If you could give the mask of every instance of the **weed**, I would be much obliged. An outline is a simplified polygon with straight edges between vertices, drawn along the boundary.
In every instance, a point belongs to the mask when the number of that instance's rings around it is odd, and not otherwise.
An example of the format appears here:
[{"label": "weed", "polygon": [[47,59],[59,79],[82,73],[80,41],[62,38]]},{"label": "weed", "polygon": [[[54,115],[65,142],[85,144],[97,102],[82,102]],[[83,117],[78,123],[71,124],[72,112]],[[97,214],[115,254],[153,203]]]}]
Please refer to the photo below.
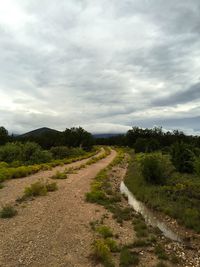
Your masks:
[{"label": "weed", "polygon": [[92,247],[93,249],[93,255],[94,259],[100,262],[106,267],[114,267],[114,265],[111,252],[110,249],[107,244],[105,244],[104,240],[98,239],[96,240],[95,240]]},{"label": "weed", "polygon": [[106,245],[109,247],[111,252],[119,252],[120,250],[119,246],[118,246],[116,241],[115,240],[110,238],[106,238],[105,241]]},{"label": "weed", "polygon": [[16,214],[17,216],[17,212],[16,210],[13,206],[9,205],[5,205],[1,210],[0,213],[0,217],[3,218],[11,218],[15,216]]},{"label": "weed", "polygon": [[157,255],[158,259],[167,260],[168,258],[167,254],[166,254],[164,249],[163,249],[161,245],[157,245],[155,248],[155,254]]},{"label": "weed", "polygon": [[56,174],[55,174],[52,176],[50,177],[53,179],[67,179],[67,177],[66,173],[62,172],[64,173],[57,171]]},{"label": "weed", "polygon": [[48,192],[52,192],[58,190],[58,188],[57,183],[53,182],[54,183],[46,183],[46,188]]},{"label": "weed", "polygon": [[111,228],[107,226],[103,225],[96,228],[97,233],[98,233],[104,238],[112,237],[113,235]]},{"label": "weed", "polygon": [[26,198],[38,196],[45,196],[47,193],[47,189],[45,184],[40,181],[38,181],[32,184],[28,187],[25,188],[24,193],[24,197]]},{"label": "weed", "polygon": [[128,248],[124,247],[121,251],[120,256],[120,267],[127,267],[131,266],[138,265],[139,261],[139,258],[137,253],[131,252]]}]

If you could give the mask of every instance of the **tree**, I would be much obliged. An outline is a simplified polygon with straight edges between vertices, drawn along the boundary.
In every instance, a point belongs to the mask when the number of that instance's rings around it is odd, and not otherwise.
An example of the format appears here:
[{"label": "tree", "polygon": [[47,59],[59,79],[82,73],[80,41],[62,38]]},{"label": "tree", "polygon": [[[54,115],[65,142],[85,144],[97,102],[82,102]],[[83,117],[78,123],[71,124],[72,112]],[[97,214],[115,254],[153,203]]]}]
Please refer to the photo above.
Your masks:
[{"label": "tree", "polygon": [[9,139],[8,132],[2,125],[0,128],[0,145],[4,145],[7,141],[8,142]]},{"label": "tree", "polygon": [[176,142],[173,146],[172,144],[171,151],[172,163],[173,163],[177,170],[177,171],[181,172],[192,173],[194,170],[194,160],[195,156],[194,154],[191,146],[181,141],[182,142]]},{"label": "tree", "polygon": [[91,148],[94,142],[92,135],[88,132],[83,129],[84,128],[78,127],[74,127],[70,129],[67,128],[64,132],[64,141],[65,145],[69,146],[70,147],[81,147],[87,149]]}]

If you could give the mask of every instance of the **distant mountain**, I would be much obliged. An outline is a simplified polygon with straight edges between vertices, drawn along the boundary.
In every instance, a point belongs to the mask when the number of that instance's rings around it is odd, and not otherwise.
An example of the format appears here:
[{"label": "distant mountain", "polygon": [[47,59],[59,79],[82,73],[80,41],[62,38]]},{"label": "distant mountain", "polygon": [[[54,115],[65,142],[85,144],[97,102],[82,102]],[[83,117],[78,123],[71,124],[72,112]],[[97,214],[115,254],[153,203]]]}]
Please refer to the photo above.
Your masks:
[{"label": "distant mountain", "polygon": [[49,133],[59,133],[59,131],[46,127],[41,127],[43,128],[36,129],[32,131],[28,132],[18,136],[18,137],[22,138],[21,137],[23,138],[24,137],[37,137],[44,134]]},{"label": "distant mountain", "polygon": [[123,133],[103,133],[101,134],[93,134],[93,137],[97,139],[98,138],[108,138],[116,136],[123,135]]}]

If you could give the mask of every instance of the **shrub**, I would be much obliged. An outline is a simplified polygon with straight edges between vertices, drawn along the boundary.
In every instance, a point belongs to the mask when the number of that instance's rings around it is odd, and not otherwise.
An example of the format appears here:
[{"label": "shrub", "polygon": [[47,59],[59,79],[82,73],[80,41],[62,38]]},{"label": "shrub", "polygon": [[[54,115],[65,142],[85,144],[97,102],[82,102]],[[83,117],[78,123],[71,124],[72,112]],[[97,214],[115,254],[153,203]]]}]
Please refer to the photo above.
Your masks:
[{"label": "shrub", "polygon": [[67,179],[67,174],[63,172],[64,173],[57,171],[56,174],[51,177],[53,179]]},{"label": "shrub", "polygon": [[14,207],[10,205],[7,205],[3,207],[0,212],[0,217],[3,218],[11,218],[15,216],[16,214],[17,216],[17,212]]},{"label": "shrub", "polygon": [[55,159],[62,159],[70,156],[71,155],[70,150],[68,147],[64,146],[55,146],[57,147],[52,147],[50,150],[52,154]]},{"label": "shrub", "polygon": [[46,188],[48,192],[52,192],[58,190],[58,188],[57,183],[53,182],[54,183],[46,183]]},{"label": "shrub", "polygon": [[6,168],[10,165],[8,163],[4,162],[0,162],[0,169],[2,168]]},{"label": "shrub", "polygon": [[182,142],[178,142],[173,145],[172,144],[171,151],[172,163],[173,163],[177,170],[177,171],[181,172],[192,173],[194,170],[194,157],[193,148],[187,144],[186,144]]},{"label": "shrub", "polygon": [[88,202],[101,204],[105,202],[107,199],[106,195],[103,191],[99,190],[93,190],[93,191],[86,193],[86,199]]},{"label": "shrub", "polygon": [[96,260],[101,262],[105,267],[114,267],[114,264],[112,259],[112,255],[110,250],[107,244],[105,244],[104,240],[98,239],[96,240],[95,240],[92,247],[93,247],[93,255]]},{"label": "shrub", "polygon": [[197,175],[200,176],[200,157],[196,157],[194,163],[193,162],[194,168],[194,170]]},{"label": "shrub", "polygon": [[142,174],[146,181],[153,184],[159,184],[161,185],[166,183],[167,178],[169,178],[173,170],[173,167],[168,157],[168,156],[157,153],[158,154],[155,154],[145,155],[141,163]]},{"label": "shrub", "polygon": [[159,259],[165,260],[169,259],[168,258],[167,254],[166,254],[164,249],[163,249],[161,245],[157,245],[155,248],[155,253]]},{"label": "shrub", "polygon": [[111,252],[119,252],[120,250],[118,246],[116,241],[110,238],[106,238],[105,241],[106,245],[109,247]]},{"label": "shrub", "polygon": [[5,162],[10,163],[16,160],[21,160],[22,154],[22,144],[18,142],[14,143],[8,143],[5,145],[0,147],[0,161],[4,161]]},{"label": "shrub", "polygon": [[28,198],[28,197],[43,196],[47,194],[47,188],[45,184],[40,181],[38,181],[30,185],[30,187],[26,187],[24,191],[24,196]]},{"label": "shrub", "polygon": [[129,249],[125,247],[125,248],[122,249],[120,255],[120,267],[127,267],[131,266],[138,265],[139,261],[138,254],[130,251]]},{"label": "shrub", "polygon": [[37,163],[48,162],[52,160],[52,155],[51,153],[47,151],[43,151],[39,145],[33,142],[28,142],[24,143],[16,142],[14,143],[8,143],[0,148],[0,161],[4,161],[11,164],[14,167],[16,167],[23,163],[28,165],[29,164],[33,164]]},{"label": "shrub", "polygon": [[107,226],[102,225],[102,226],[97,227],[96,230],[100,235],[104,238],[112,237],[113,235],[112,230]]}]

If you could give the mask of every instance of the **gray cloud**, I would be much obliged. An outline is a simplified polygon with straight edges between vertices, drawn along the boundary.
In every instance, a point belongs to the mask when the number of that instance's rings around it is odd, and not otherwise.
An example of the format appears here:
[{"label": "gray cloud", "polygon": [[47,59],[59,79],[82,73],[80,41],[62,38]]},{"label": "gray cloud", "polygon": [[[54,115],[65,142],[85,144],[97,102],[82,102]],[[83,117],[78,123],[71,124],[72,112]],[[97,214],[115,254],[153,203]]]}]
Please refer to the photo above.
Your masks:
[{"label": "gray cloud", "polygon": [[173,94],[173,93],[170,95],[164,98],[159,98],[152,101],[153,106],[154,105],[163,106],[169,106],[178,104],[187,103],[196,100],[200,99],[200,82],[193,85],[188,89],[183,91],[178,91],[177,93]]},{"label": "gray cloud", "polygon": [[0,32],[1,36],[0,45],[0,101],[1,119],[0,124],[4,125],[11,131],[23,132],[37,127],[46,126],[61,129],[72,126],[83,125],[89,130],[101,132],[108,131],[125,131],[134,124],[146,127],[152,127],[156,124],[163,124],[166,128],[178,127],[190,132],[198,128],[194,122],[198,114],[200,105],[199,75],[200,71],[200,26],[200,4],[198,0],[187,1],[161,0],[144,1],[136,0],[116,1],[118,0],[104,1],[73,0],[56,2],[52,0],[45,1],[33,0],[25,1],[9,0],[0,6]]}]

